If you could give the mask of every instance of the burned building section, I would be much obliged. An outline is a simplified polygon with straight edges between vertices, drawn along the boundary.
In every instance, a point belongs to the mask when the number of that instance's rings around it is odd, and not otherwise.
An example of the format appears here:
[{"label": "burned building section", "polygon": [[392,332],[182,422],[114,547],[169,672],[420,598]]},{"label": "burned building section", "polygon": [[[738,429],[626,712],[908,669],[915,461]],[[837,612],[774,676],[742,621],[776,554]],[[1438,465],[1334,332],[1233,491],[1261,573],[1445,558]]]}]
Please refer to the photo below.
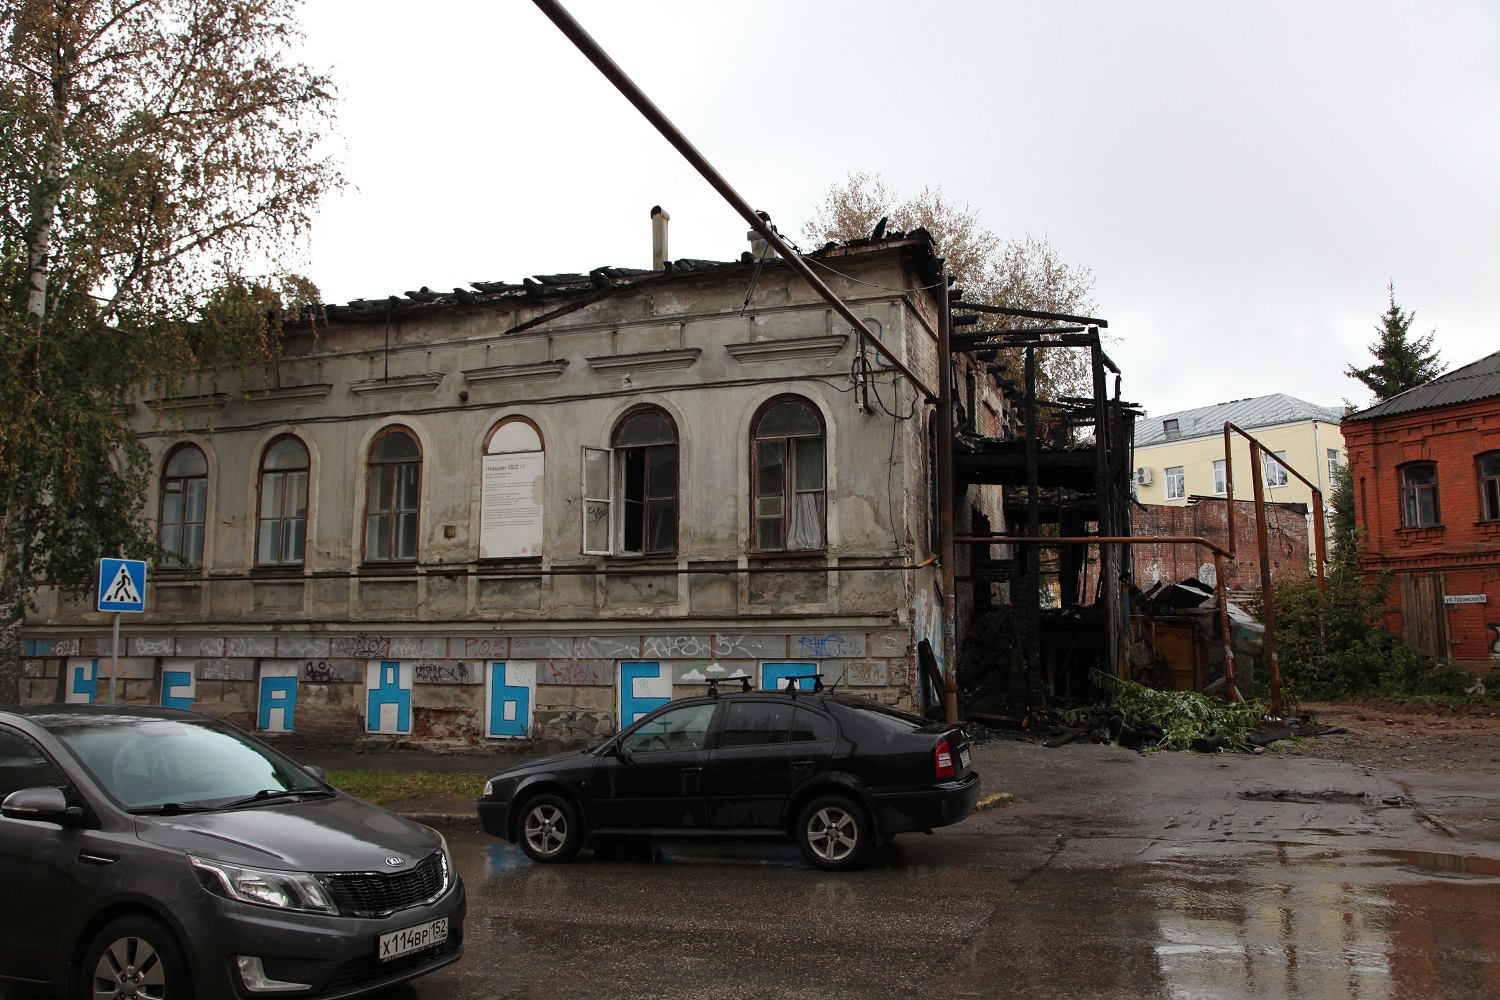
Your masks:
[{"label": "burned building section", "polygon": [[[984,487],[1000,487],[1003,502],[997,517],[975,510],[968,532],[955,541],[970,554],[968,569],[959,579],[972,596],[973,611],[962,647],[959,681],[966,712],[977,719],[1014,720],[1054,703],[1090,698],[1096,694],[1090,671],[1119,676],[1125,667],[1128,635],[1126,590],[1130,576],[1130,464],[1135,406],[1121,399],[1121,372],[1102,347],[1102,320],[956,302],[953,322],[952,353],[965,360],[964,395],[954,426],[953,469],[956,496]],[[1085,358],[1092,394],[1045,399],[1038,392],[1038,369],[1046,352],[1077,351]],[[1014,417],[1008,435],[985,434],[974,420],[976,385],[987,379],[1001,390]]]}]

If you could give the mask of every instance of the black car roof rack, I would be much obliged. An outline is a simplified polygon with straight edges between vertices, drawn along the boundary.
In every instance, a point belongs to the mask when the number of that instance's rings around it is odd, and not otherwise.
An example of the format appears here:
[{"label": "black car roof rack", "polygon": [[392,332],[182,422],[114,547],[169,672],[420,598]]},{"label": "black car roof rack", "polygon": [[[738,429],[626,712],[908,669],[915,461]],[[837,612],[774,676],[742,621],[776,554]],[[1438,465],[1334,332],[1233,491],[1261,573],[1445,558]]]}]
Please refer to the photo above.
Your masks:
[{"label": "black car roof rack", "polygon": [[822,672],[802,675],[791,675],[781,678],[787,682],[786,686],[781,690],[795,694],[799,691],[798,681],[806,679],[814,680],[814,692],[822,691],[824,687],[822,680]]},{"label": "black car roof rack", "polygon": [[741,692],[749,692],[751,688],[751,678],[746,674],[740,674],[735,676],[717,677],[707,678],[706,682],[709,687],[710,696],[718,697],[718,685],[724,682],[741,681]]}]

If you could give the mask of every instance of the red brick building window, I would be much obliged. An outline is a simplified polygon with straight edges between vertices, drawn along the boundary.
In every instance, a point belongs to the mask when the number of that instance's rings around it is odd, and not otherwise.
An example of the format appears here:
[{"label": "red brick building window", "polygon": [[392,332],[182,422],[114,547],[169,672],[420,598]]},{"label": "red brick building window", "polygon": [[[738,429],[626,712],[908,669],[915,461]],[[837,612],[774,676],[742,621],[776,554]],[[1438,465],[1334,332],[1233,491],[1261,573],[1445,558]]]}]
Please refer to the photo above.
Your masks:
[{"label": "red brick building window", "polygon": [[1477,457],[1481,498],[1481,518],[1487,521],[1500,520],[1500,450],[1483,454]]},{"label": "red brick building window", "polygon": [[1406,528],[1430,527],[1438,525],[1440,521],[1436,468],[1434,463],[1423,462],[1403,466],[1400,470],[1400,483],[1401,525]]}]

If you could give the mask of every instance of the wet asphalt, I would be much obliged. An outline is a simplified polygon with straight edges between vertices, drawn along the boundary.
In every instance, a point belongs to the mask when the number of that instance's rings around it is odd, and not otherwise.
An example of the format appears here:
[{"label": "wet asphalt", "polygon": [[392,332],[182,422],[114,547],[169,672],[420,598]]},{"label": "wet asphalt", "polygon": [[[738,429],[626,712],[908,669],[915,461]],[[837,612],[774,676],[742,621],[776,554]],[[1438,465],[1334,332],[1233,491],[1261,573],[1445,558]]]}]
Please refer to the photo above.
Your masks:
[{"label": "wet asphalt", "polygon": [[[387,998],[952,998],[1310,998],[1448,1000],[1500,997],[1500,785],[1492,775],[1400,774],[1301,757],[1169,754],[1144,756],[1118,748],[995,741],[975,748],[987,792],[1009,795],[955,827],[898,838],[864,871],[836,876],[809,868],[791,845],[671,843],[585,852],[570,865],[535,866],[515,847],[484,836],[462,806],[423,817],[445,827],[469,894],[465,957],[459,964],[380,996]],[[456,768],[491,774],[498,756],[443,758]]]}]

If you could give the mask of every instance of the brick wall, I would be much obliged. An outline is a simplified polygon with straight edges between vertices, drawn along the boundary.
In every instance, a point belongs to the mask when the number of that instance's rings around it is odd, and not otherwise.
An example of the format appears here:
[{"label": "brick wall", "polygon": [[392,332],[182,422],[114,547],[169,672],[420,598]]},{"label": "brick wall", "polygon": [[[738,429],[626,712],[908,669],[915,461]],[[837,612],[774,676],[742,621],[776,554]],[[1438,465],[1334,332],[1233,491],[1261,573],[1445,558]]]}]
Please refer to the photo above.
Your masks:
[{"label": "brick wall", "polygon": [[[1483,520],[1476,455],[1500,449],[1500,397],[1413,412],[1344,422],[1343,429],[1355,494],[1357,522],[1366,533],[1361,552],[1361,570],[1371,577],[1386,571],[1395,575],[1384,625],[1397,634],[1407,635],[1410,626],[1401,603],[1402,577],[1426,578],[1438,595],[1484,598],[1484,602],[1435,606],[1429,611],[1445,624],[1448,656],[1473,668],[1489,669],[1500,663],[1500,520]],[[1400,467],[1413,462],[1432,462],[1436,469],[1439,525],[1424,527],[1402,527]]]},{"label": "brick wall", "polygon": [[[1165,536],[1197,536],[1229,548],[1228,500],[1217,498],[1199,498],[1185,506],[1132,504],[1132,535],[1140,539]],[[1158,543],[1134,545],[1134,580],[1144,590],[1158,582],[1169,584],[1192,578],[1213,584],[1213,553],[1205,547],[1187,544]],[[1276,582],[1308,579],[1310,560],[1305,505],[1298,504],[1266,504],[1272,580]],[[1237,559],[1225,562],[1225,585],[1232,590],[1260,590],[1261,582],[1254,501],[1235,501],[1235,536]]]}]

